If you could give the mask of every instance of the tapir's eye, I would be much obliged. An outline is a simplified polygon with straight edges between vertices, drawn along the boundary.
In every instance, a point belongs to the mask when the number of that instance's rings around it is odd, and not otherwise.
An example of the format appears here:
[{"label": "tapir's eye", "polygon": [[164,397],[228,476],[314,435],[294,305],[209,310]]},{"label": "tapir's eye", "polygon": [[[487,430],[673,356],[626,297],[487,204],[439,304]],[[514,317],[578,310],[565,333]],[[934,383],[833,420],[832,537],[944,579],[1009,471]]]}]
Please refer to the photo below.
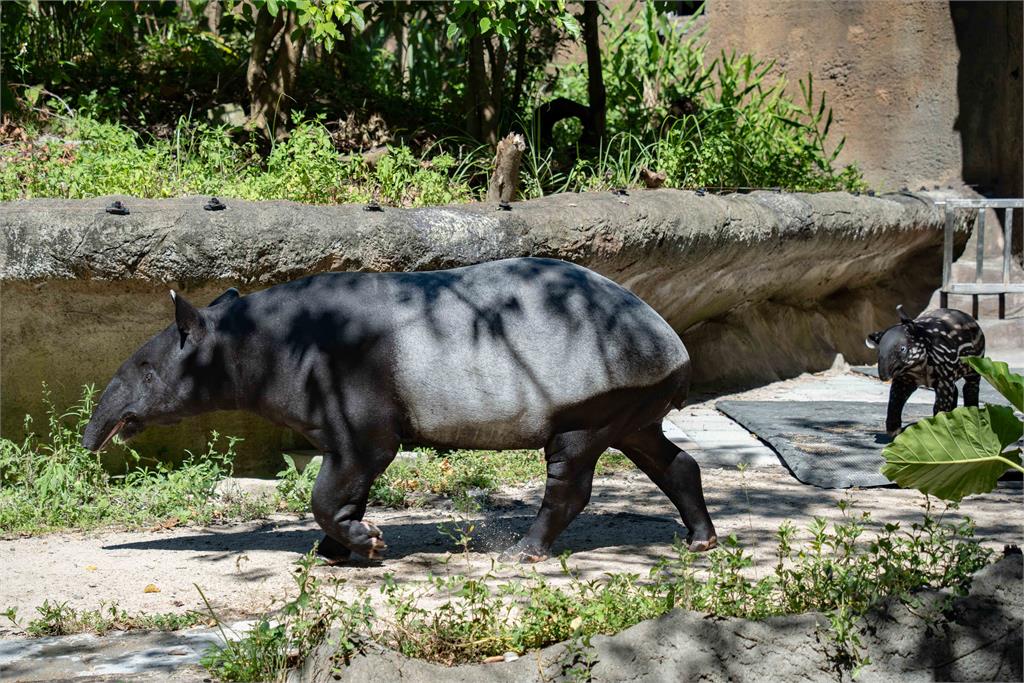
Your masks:
[{"label": "tapir's eye", "polygon": [[153,378],[153,373],[151,372],[146,372],[144,375],[143,379],[146,384],[148,384],[152,382]]}]

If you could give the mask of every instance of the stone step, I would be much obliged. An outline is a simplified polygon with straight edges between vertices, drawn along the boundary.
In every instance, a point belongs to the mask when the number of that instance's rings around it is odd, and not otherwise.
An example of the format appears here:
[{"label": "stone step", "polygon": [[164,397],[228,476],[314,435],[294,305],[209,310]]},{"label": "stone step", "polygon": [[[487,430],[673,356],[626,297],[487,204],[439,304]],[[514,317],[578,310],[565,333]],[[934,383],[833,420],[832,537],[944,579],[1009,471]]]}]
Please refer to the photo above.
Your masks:
[{"label": "stone step", "polygon": [[981,325],[986,337],[986,355],[999,358],[1000,354],[1015,353],[1019,354],[1024,347],[1024,317],[1018,317],[1004,320],[982,320]]}]

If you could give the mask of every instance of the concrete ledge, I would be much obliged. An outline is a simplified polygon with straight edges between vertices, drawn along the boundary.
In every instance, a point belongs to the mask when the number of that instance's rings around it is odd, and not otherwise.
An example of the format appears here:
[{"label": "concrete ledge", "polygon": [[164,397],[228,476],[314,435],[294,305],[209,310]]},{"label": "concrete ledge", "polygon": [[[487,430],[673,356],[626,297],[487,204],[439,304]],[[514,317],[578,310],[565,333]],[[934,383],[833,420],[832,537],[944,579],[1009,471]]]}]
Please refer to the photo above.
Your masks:
[{"label": "concrete ledge", "polygon": [[[41,417],[41,381],[48,381],[58,406],[67,405],[87,382],[102,387],[120,363],[137,345],[171,321],[167,287],[178,288],[197,303],[206,303],[230,285],[246,292],[312,273],[333,270],[415,270],[443,268],[520,255],[552,256],[585,265],[628,287],[655,307],[681,335],[692,355],[697,385],[738,386],[829,368],[838,351],[853,363],[871,360],[861,341],[868,331],[892,323],[898,302],[912,312],[922,309],[939,282],[943,215],[933,204],[943,193],[854,196],[844,193],[800,194],[760,192],[722,197],[675,190],[635,191],[623,198],[609,193],[564,194],[515,204],[509,213],[481,204],[366,212],[356,206],[319,206],[226,199],[226,211],[206,212],[201,198],[144,200],[120,197],[132,213],[123,217],[104,212],[113,197],[79,200],[31,200],[0,204],[0,250],[3,434],[18,437],[25,412]],[[143,450],[201,448],[209,428],[246,437],[241,473],[276,470],[281,449],[303,445],[285,432],[243,415],[214,415],[143,435]],[[268,457],[274,462],[265,468],[254,463]],[[958,249],[968,236],[960,225]]]}]

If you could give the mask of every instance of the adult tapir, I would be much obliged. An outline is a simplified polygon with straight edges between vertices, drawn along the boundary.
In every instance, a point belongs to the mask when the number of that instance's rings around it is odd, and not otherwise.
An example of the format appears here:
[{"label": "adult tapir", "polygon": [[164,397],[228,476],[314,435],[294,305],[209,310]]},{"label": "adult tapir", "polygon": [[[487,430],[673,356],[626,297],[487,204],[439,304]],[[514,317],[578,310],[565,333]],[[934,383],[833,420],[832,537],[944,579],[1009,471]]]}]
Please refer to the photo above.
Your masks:
[{"label": "adult tapir", "polygon": [[500,449],[544,448],[547,465],[546,488],[539,513],[526,535],[505,552],[504,558],[533,562],[547,557],[556,538],[589,502],[596,459],[610,446],[620,449],[666,493],[680,511],[692,550],[709,550],[718,540],[703,497],[699,465],[662,434],[661,419],[686,398],[691,371],[687,350],[668,323],[634,294],[586,268],[553,259],[517,258],[446,270],[411,273],[327,273],[307,277],[242,296],[232,288],[200,310],[172,291],[176,321],[143,345],[122,365],[101,396],[82,439],[86,448],[98,451],[118,432],[126,439],[153,423],[171,423],[188,416],[221,409],[245,409],[300,432],[325,454],[312,494],[313,515],[326,534],[318,549],[329,561],[344,561],[352,551],[376,558],[386,549],[380,529],[363,519],[372,482],[389,466],[401,444]]}]

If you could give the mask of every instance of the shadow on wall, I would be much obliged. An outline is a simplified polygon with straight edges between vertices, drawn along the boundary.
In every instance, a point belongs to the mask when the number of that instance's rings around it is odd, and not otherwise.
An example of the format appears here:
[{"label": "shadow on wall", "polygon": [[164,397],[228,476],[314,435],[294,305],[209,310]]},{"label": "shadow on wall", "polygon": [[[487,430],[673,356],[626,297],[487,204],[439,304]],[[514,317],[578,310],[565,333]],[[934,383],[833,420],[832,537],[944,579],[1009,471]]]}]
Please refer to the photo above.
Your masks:
[{"label": "shadow on wall", "polygon": [[[1016,0],[1007,2],[950,2],[950,11],[960,55],[958,67],[957,89],[960,109],[955,129],[960,133],[962,149],[962,179],[986,197],[1024,197],[1024,143],[1024,125],[1022,93],[1022,3]],[[1019,263],[1024,264],[1024,232],[1021,211],[1017,209],[1014,216],[1015,231],[1013,249]]]}]

